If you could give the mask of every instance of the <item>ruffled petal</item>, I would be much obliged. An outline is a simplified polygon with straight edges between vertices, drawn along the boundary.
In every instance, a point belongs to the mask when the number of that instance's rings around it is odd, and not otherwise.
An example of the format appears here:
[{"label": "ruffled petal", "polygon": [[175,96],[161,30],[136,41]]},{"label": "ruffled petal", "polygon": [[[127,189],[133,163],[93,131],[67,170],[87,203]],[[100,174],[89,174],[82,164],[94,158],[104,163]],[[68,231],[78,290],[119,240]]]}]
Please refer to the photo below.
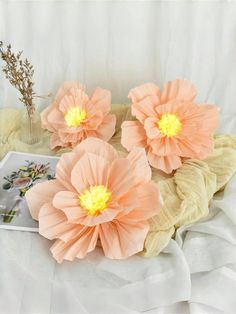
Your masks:
[{"label": "ruffled petal", "polygon": [[108,90],[100,88],[96,88],[93,93],[91,97],[91,101],[96,108],[96,110],[98,110],[102,112],[104,116],[109,113],[109,112],[111,108],[111,92]]},{"label": "ruffled petal", "polygon": [[147,118],[144,123],[144,127],[146,131],[147,136],[149,139],[162,138],[164,137],[164,135],[160,133],[159,129],[157,125],[158,119],[156,118]]},{"label": "ruffled petal", "polygon": [[59,89],[55,97],[55,103],[58,104],[59,104],[62,99],[65,95],[70,93],[70,89],[73,88],[77,89],[84,90],[84,85],[78,82],[64,82],[62,86]]},{"label": "ruffled petal", "polygon": [[84,258],[87,254],[88,253],[94,250],[96,246],[98,238],[98,226],[94,227],[87,227],[82,230],[84,231],[80,233],[78,237],[70,241],[66,242],[66,243],[60,240],[57,240],[50,249],[54,257],[57,261],[59,263],[60,263],[64,260],[66,260],[73,261],[76,257],[80,259]]},{"label": "ruffled petal", "polygon": [[169,137],[162,137],[164,138],[160,138],[149,141],[149,144],[152,149],[152,152],[157,155],[161,156],[174,155],[181,156],[182,151],[180,147],[179,146],[179,141],[177,138],[173,137],[167,138]]},{"label": "ruffled petal", "polygon": [[86,104],[89,100],[89,98],[87,94],[86,94],[84,90],[75,88],[71,88],[68,95],[67,93],[61,100],[59,104],[59,110],[64,114],[66,114],[68,110],[72,108],[73,107],[77,107],[77,106],[83,109],[85,108]]},{"label": "ruffled petal", "polygon": [[113,146],[105,142],[100,139],[91,137],[86,139],[75,147],[73,151],[73,152],[78,153],[80,154],[78,155],[83,155],[85,152],[94,154],[99,156],[103,158],[109,162],[110,163],[114,160],[118,158],[117,152],[113,147]]},{"label": "ruffled petal", "polygon": [[46,129],[52,132],[56,131],[55,130],[55,127],[49,123],[48,118],[49,113],[50,113],[53,108],[53,104],[47,107],[42,111],[40,115],[41,117],[41,122],[42,128]]},{"label": "ruffled petal", "polygon": [[143,184],[150,181],[151,179],[152,174],[151,169],[149,165],[146,153],[144,148],[133,148],[128,155],[127,158],[130,162],[131,166],[130,170],[133,174],[134,176],[134,180],[135,184]]},{"label": "ruffled petal", "polygon": [[62,142],[58,134],[59,133],[53,133],[50,138],[50,147],[52,150],[56,148],[60,148],[60,147],[64,146],[63,140]]},{"label": "ruffled petal", "polygon": [[116,206],[113,208],[111,207],[112,203],[108,204],[108,208],[97,215],[94,216],[88,215],[86,210],[80,207],[78,196],[79,195],[72,192],[66,191],[62,191],[57,193],[53,199],[53,206],[63,212],[66,216],[69,223],[71,223],[88,226],[93,226],[113,220],[119,213],[123,209]]},{"label": "ruffled petal", "polygon": [[147,137],[144,129],[141,123],[137,121],[127,121],[123,122],[121,127],[122,129],[121,139],[121,143],[129,152],[132,148],[137,147],[144,147],[144,149],[147,145]]},{"label": "ruffled petal", "polygon": [[149,225],[147,221],[141,221],[132,223],[124,219],[122,220],[116,220],[112,222],[100,225],[99,231],[99,235],[104,253],[106,257],[113,259],[124,259],[137,253],[143,250],[145,238],[149,230]]},{"label": "ruffled petal", "polygon": [[186,139],[185,140],[180,142],[179,146],[181,147],[183,153],[181,156],[189,158],[203,159],[205,158],[213,151],[214,147],[214,142],[213,138],[208,136],[208,134],[200,133],[196,133],[194,137],[190,140]]},{"label": "ruffled petal", "polygon": [[53,206],[59,209],[63,209],[65,207],[74,207],[79,205],[78,194],[70,191],[58,191],[60,192],[56,193],[53,199]]},{"label": "ruffled petal", "polygon": [[115,160],[112,164],[110,169],[108,183],[108,188],[114,198],[117,200],[125,194],[135,185],[134,176],[131,171],[131,163],[128,159],[124,158],[120,158],[120,159]]},{"label": "ruffled petal", "polygon": [[59,129],[58,132],[59,137],[62,142],[64,147],[71,147],[73,148],[86,138],[86,132],[81,127],[69,128]]},{"label": "ruffled petal", "polygon": [[52,108],[52,110],[48,113],[47,120],[50,125],[54,127],[54,130],[58,130],[58,128],[62,128],[66,127],[66,125],[65,121],[64,116],[57,108]]},{"label": "ruffled petal", "polygon": [[150,96],[157,96],[159,99],[160,95],[160,88],[153,83],[146,83],[142,85],[141,85],[130,90],[129,95],[128,93],[128,98],[131,99],[132,103],[135,103],[140,101],[144,99],[145,97]]},{"label": "ruffled petal", "polygon": [[64,190],[66,189],[70,191],[76,192],[75,188],[74,187],[71,183],[71,174],[72,170],[79,159],[83,156],[84,152],[70,152],[68,153],[64,153],[60,158],[60,159],[57,164],[56,169],[56,177],[57,179],[65,188],[61,189]]},{"label": "ruffled petal", "polygon": [[50,240],[57,239],[59,239],[66,242],[71,240],[78,236],[78,234],[82,231],[84,227],[79,225],[75,224],[68,223],[67,219],[64,213],[61,211],[53,207],[51,203],[45,203],[42,207],[39,213],[39,233]]},{"label": "ruffled petal", "polygon": [[90,227],[106,223],[111,221],[116,218],[123,209],[124,208],[122,208],[118,206],[113,208],[108,205],[108,208],[101,212],[97,215],[93,216],[85,214],[77,219],[76,219],[70,221],[76,223],[86,226],[90,226]]},{"label": "ruffled petal", "polygon": [[[127,208],[127,202],[131,209],[133,203],[133,208],[127,214],[123,212],[120,213],[117,219],[121,217],[125,218],[128,223],[129,220],[131,224],[137,221],[143,221],[149,219],[154,216],[158,214],[163,204],[163,202],[157,185],[153,182],[149,182],[139,186],[135,188],[135,190],[130,191],[125,197],[123,201]],[[124,204],[121,202],[121,206]]]},{"label": "ruffled petal", "polygon": [[107,183],[108,171],[108,165],[107,161],[103,158],[94,154],[89,153],[85,153],[76,164],[73,168],[71,174],[71,182],[74,187],[78,193],[82,193],[91,186],[96,185],[105,185],[105,187]]},{"label": "ruffled petal", "polygon": [[92,116],[88,117],[84,123],[83,124],[83,129],[88,130],[96,130],[101,124],[103,120],[103,116],[102,112],[96,111],[98,112],[95,112]]},{"label": "ruffled petal", "polygon": [[163,104],[171,100],[175,99],[183,101],[188,101],[192,102],[195,98],[197,93],[196,90],[195,86],[190,82],[186,80],[173,80],[175,81],[170,81],[165,84],[163,91],[161,95],[161,103]]},{"label": "ruffled petal", "polygon": [[49,180],[51,181],[46,181],[35,185],[30,189],[27,191],[25,196],[29,209],[30,212],[33,219],[38,220],[38,215],[41,207],[46,203],[51,202],[55,194],[60,191],[64,189],[64,186],[57,180]]},{"label": "ruffled petal", "polygon": [[181,158],[180,157],[175,155],[165,156],[159,156],[155,154],[150,150],[148,152],[148,159],[151,166],[164,172],[168,174],[172,172],[173,170],[177,169],[182,166]]},{"label": "ruffled petal", "polygon": [[211,136],[217,128],[219,124],[219,108],[214,105],[202,104],[200,105],[195,105],[193,109],[183,118],[183,123],[189,125],[193,126],[191,125],[195,124],[197,128],[197,132],[202,132],[207,133]]},{"label": "ruffled petal", "polygon": [[96,133],[95,133],[97,137],[105,141],[109,141],[111,139],[115,132],[116,121],[116,117],[114,114],[110,114],[106,116],[105,116],[102,121],[101,123],[96,130]]},{"label": "ruffled petal", "polygon": [[179,115],[179,111],[184,107],[190,106],[193,104],[190,102],[183,101],[176,99],[172,99],[174,100],[169,101],[166,103],[157,107],[156,109],[157,115],[159,118],[164,114],[168,113],[175,114],[180,118],[181,118],[181,115]]},{"label": "ruffled petal", "polygon": [[159,98],[158,98],[154,96],[147,96],[147,97],[140,101],[141,102],[134,103],[131,105],[131,109],[132,115],[136,117],[143,125],[145,120],[146,119],[149,117],[153,117],[153,118],[157,117],[156,107],[159,105]]}]

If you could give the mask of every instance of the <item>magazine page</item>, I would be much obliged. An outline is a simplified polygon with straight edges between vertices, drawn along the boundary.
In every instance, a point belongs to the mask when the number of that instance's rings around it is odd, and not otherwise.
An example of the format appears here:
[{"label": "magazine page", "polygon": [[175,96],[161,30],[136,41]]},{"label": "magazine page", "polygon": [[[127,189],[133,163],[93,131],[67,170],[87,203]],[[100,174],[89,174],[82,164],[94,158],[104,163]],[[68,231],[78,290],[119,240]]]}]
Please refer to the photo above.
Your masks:
[{"label": "magazine page", "polygon": [[5,157],[0,164],[0,229],[7,229],[38,232],[38,225],[37,221],[33,220],[30,214],[25,197],[25,193],[33,186],[38,183],[48,180],[53,180],[55,177],[55,168],[58,161],[58,157],[47,156],[16,152],[9,152]]}]

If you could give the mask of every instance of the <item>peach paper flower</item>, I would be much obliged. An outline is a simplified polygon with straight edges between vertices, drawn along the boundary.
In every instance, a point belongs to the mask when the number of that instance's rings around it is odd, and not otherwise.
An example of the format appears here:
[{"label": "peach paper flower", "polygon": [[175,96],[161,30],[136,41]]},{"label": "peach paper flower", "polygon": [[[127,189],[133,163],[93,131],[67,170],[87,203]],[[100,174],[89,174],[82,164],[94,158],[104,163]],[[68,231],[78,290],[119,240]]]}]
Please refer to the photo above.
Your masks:
[{"label": "peach paper flower", "polygon": [[57,165],[56,172],[56,179],[37,184],[27,192],[26,197],[32,217],[39,221],[39,233],[50,240],[56,240],[51,249],[54,258],[60,263],[64,260],[74,260],[74,258],[84,258],[87,253],[94,250],[99,239],[106,257],[114,259],[122,259],[142,251],[145,239],[149,229],[148,219],[156,215],[161,207],[160,195],[157,186],[151,180],[151,170],[143,148],[133,148],[126,158],[118,158],[116,150],[109,144],[99,139],[89,138],[80,143],[72,152],[63,154]]},{"label": "peach paper flower", "polygon": [[158,86],[152,83],[147,83],[131,90],[128,96],[132,102],[132,113],[137,119],[137,121],[125,121],[122,125],[122,131],[121,144],[129,151],[134,147],[142,147],[146,149],[149,162],[153,167],[169,173],[182,166],[182,160],[188,158],[203,159],[213,150],[214,144],[212,136],[218,125],[219,115],[218,107],[213,105],[203,104],[196,105],[194,101],[196,94],[196,89],[189,81],[183,80],[177,80],[166,83],[162,94]]},{"label": "peach paper flower", "polygon": [[84,88],[80,83],[74,82],[70,83],[68,82],[62,85],[57,94],[53,103],[41,113],[42,127],[52,132],[51,140],[50,143],[51,149],[59,147],[74,147],[83,140],[89,137],[97,137],[106,141],[110,140],[115,131],[116,118],[114,114],[109,114],[111,102],[111,95],[110,91],[100,88],[96,88],[90,99],[84,90]]}]

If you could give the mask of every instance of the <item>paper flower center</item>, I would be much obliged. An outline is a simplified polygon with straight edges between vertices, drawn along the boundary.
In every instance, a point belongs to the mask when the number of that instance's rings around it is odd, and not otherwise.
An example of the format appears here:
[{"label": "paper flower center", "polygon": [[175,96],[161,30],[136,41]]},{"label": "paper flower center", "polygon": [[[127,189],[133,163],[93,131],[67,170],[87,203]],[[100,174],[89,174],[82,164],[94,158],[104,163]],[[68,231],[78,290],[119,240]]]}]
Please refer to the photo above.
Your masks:
[{"label": "paper flower center", "polygon": [[86,119],[87,115],[86,111],[84,109],[80,109],[82,108],[75,106],[77,107],[73,107],[68,110],[65,116],[65,120],[68,126],[71,127],[75,127],[80,126],[81,123]]},{"label": "paper flower center", "polygon": [[95,186],[91,186],[83,193],[79,196],[79,198],[80,206],[87,211],[88,215],[94,216],[105,210],[107,208],[107,204],[111,197],[111,194],[104,185],[95,185]]},{"label": "paper flower center", "polygon": [[182,126],[182,124],[179,119],[175,114],[166,113],[162,115],[161,118],[157,123],[157,125],[161,133],[168,137],[172,137],[178,135],[181,130]]}]

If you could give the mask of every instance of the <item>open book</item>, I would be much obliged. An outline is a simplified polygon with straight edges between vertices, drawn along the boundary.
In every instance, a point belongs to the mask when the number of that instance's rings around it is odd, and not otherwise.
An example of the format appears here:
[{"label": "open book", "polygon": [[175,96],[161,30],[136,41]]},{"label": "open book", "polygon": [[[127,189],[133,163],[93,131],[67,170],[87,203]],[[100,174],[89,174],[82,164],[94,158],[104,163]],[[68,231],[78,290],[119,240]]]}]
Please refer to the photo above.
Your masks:
[{"label": "open book", "polygon": [[29,189],[36,184],[46,180],[53,180],[55,177],[55,168],[59,158],[56,157],[32,154],[16,152],[9,152],[0,163],[0,229],[8,229],[38,232],[38,225],[37,221],[33,220],[31,216],[24,196],[28,189]]}]

